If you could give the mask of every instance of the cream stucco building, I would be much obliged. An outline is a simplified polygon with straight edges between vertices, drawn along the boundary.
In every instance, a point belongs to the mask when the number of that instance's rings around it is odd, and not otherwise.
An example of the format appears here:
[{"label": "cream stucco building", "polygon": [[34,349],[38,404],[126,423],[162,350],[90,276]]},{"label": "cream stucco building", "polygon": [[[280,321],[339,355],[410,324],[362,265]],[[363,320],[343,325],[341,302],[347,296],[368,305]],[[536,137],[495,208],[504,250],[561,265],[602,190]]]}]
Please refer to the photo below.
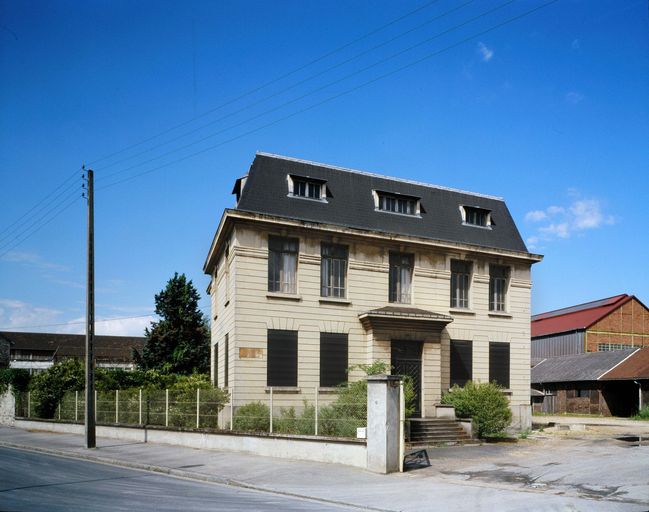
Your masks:
[{"label": "cream stucco building", "polygon": [[299,405],[317,389],[325,390],[361,374],[345,370],[355,364],[385,360],[395,373],[412,375],[417,393],[417,415],[433,417],[442,393],[457,382],[497,380],[506,390],[516,422],[524,428],[529,420],[530,388],[530,314],[531,266],[543,257],[528,252],[503,200],[493,197],[258,152],[247,175],[235,183],[236,207],[224,211],[203,270],[212,277],[209,288],[212,304],[212,378],[217,385],[231,389],[234,407],[256,400],[266,401],[271,387],[279,405]]}]

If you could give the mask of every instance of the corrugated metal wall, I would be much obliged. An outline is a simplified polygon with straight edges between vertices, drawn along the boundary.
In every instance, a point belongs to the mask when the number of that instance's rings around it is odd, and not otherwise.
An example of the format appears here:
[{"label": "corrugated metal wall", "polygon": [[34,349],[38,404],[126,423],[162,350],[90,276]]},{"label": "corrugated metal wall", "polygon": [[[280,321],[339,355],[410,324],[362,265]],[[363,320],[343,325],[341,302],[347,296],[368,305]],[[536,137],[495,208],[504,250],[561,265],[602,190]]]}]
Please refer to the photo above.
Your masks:
[{"label": "corrugated metal wall", "polygon": [[544,358],[584,353],[585,349],[584,342],[585,331],[574,331],[570,333],[564,333],[539,337],[532,339],[531,344],[531,358]]}]

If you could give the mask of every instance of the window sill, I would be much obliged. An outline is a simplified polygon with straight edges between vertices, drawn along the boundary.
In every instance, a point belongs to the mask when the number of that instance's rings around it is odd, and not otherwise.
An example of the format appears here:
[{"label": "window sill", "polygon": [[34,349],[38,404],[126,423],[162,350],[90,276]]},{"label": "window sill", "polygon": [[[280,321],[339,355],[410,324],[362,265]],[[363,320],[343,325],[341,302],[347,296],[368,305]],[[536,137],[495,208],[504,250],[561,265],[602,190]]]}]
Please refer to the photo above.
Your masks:
[{"label": "window sill", "polygon": [[302,299],[302,295],[284,293],[280,292],[268,292],[266,295],[267,298],[272,299],[282,299],[286,300],[301,301]]},{"label": "window sill", "polygon": [[474,311],[470,309],[458,308],[450,308],[449,311],[450,314],[454,314],[467,315],[475,316],[476,315],[475,311]]},{"label": "window sill", "polygon": [[513,316],[511,314],[504,312],[489,311],[488,315],[491,317],[508,318],[513,318]]},{"label": "window sill", "polygon": [[320,297],[319,300],[320,303],[328,303],[346,305],[351,305],[351,301],[350,300],[345,298],[327,297]]},{"label": "window sill", "polygon": [[283,386],[275,386],[271,387],[265,387],[265,391],[268,395],[272,390],[273,394],[279,393],[284,394],[297,394],[301,393],[301,388],[297,387],[289,386],[281,387]]}]

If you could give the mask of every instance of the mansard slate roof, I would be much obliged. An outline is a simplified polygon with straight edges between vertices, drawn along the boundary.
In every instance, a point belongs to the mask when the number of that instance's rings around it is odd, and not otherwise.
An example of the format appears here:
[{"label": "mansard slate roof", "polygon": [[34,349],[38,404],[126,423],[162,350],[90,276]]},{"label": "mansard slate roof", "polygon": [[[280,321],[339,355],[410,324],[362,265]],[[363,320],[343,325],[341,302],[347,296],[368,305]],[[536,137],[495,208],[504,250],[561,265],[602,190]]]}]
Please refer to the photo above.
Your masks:
[{"label": "mansard slate roof", "polygon": [[[234,190],[241,193],[236,210],[371,231],[403,235],[525,253],[527,249],[505,203],[501,198],[461,191],[322,164],[257,152],[241,192],[242,179],[238,180]],[[419,198],[422,209],[420,217],[375,211],[372,190]],[[288,197],[287,175],[305,177],[326,181],[327,202]],[[459,206],[473,206],[491,211],[492,229],[463,225]]]},{"label": "mansard slate roof", "polygon": [[618,308],[634,298],[626,294],[619,295],[582,304],[548,312],[532,316],[531,329],[531,338],[559,333],[585,329],[591,326]]}]

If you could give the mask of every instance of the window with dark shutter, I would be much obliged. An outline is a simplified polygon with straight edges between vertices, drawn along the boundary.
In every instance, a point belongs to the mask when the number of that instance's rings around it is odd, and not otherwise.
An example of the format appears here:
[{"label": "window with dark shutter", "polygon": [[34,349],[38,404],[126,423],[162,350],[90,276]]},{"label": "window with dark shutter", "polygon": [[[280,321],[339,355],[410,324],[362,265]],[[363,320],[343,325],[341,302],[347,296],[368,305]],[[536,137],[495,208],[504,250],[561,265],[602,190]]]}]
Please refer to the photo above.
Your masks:
[{"label": "window with dark shutter", "polygon": [[213,357],[214,379],[214,386],[218,388],[218,360],[219,362],[218,355],[219,346],[218,342],[214,344],[213,351]]},{"label": "window with dark shutter", "polygon": [[489,349],[489,382],[495,382],[507,390],[510,385],[510,344],[503,342],[490,342]]},{"label": "window with dark shutter", "polygon": [[229,335],[226,333],[224,343],[224,386],[226,389],[229,385]]},{"label": "window with dark shutter", "polygon": [[348,335],[340,333],[320,333],[320,387],[332,387],[347,382],[348,353]]},{"label": "window with dark shutter", "polygon": [[472,342],[464,340],[451,340],[450,347],[451,354],[450,363],[450,382],[451,386],[456,385],[463,387],[467,381],[472,380]]},{"label": "window with dark shutter", "polygon": [[288,387],[293,387],[297,386],[297,367],[298,335],[298,331],[278,330],[268,330],[267,339],[267,386]]}]

